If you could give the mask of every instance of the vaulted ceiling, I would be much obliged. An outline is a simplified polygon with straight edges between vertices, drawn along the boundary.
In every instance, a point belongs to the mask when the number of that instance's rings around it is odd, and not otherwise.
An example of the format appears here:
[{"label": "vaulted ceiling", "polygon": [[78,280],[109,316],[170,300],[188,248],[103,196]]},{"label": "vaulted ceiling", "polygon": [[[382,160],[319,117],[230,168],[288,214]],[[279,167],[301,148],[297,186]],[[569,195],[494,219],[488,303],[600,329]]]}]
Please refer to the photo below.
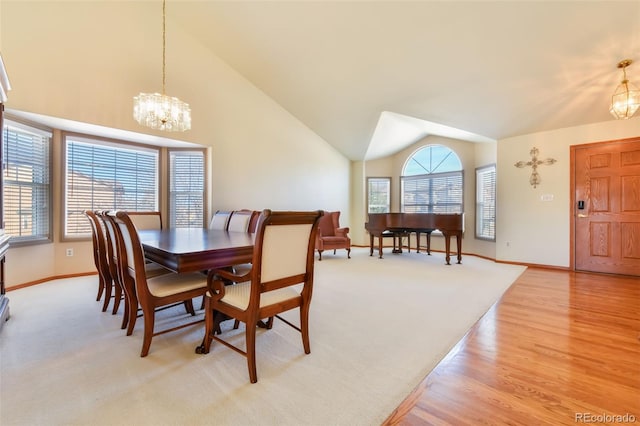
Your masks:
[{"label": "vaulted ceiling", "polygon": [[640,85],[640,1],[630,1],[492,1],[330,1],[226,1],[182,2],[167,5],[167,14],[257,86],[349,158],[360,159],[390,154],[429,134],[442,134],[476,141],[500,139],[518,135],[609,120],[608,102],[622,75],[615,65],[625,57],[637,61],[627,69],[630,80]]},{"label": "vaulted ceiling", "polygon": [[611,95],[623,76],[616,64],[627,57],[636,61],[627,69],[630,81],[640,86],[640,0],[624,1],[310,1],[212,1],[168,0],[167,11],[168,38],[173,24],[180,26],[343,154],[353,160],[370,159],[391,154],[432,133],[477,142],[496,140],[523,134],[612,120],[608,107]]}]

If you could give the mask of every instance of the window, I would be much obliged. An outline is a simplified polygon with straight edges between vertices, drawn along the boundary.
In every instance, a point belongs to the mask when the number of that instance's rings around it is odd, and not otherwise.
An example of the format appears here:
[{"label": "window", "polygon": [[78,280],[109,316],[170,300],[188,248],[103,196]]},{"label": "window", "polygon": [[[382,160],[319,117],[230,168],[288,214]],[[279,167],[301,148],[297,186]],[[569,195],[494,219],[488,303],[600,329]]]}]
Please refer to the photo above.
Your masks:
[{"label": "window", "polygon": [[205,183],[204,163],[205,156],[203,150],[171,150],[169,154],[169,176],[170,182],[169,186],[170,210],[169,214],[170,220],[170,227],[188,228],[192,227],[201,228],[204,224],[204,205]]},{"label": "window", "polygon": [[476,169],[476,219],[475,234],[476,238],[495,241],[496,198],[496,168],[494,164],[489,166],[481,167]]},{"label": "window", "polygon": [[390,200],[391,178],[371,177],[367,179],[368,192],[367,193],[368,213],[386,213],[390,212]]},{"label": "window", "polygon": [[50,240],[50,147],[51,133],[29,126],[6,120],[4,127],[4,156],[2,165],[4,176],[4,196],[3,203],[5,227],[5,232],[11,236],[11,243]]},{"label": "window", "polygon": [[65,144],[65,191],[64,236],[88,236],[91,231],[89,222],[83,214],[83,210],[116,209],[134,211],[157,211],[159,203],[159,149],[148,148],[67,134],[64,138]]},{"label": "window", "polygon": [[458,156],[447,147],[439,145],[430,145],[421,148],[412,155],[405,164],[401,178],[401,211],[411,213],[463,213],[463,176],[462,165]]}]

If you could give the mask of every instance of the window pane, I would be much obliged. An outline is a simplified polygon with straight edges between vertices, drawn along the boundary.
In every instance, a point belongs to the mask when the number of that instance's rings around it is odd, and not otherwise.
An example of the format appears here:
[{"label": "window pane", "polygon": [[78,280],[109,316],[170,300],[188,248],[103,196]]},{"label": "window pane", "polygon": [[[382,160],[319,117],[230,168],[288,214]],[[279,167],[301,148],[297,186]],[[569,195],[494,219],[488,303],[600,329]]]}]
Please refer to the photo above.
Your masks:
[{"label": "window pane", "polygon": [[158,211],[158,151],[154,149],[135,148],[127,145],[107,144],[99,140],[90,140],[66,136],[66,182],[65,235],[85,235],[91,232],[89,223],[83,213],[84,210],[111,209],[134,211]]},{"label": "window pane", "polygon": [[170,151],[169,155],[170,163],[170,227],[189,228],[201,228],[204,224],[204,195],[205,191],[204,164],[204,151],[184,151]]},{"label": "window pane", "polygon": [[450,148],[440,145],[430,145],[421,148],[412,155],[407,161],[403,170],[403,176],[420,175],[462,170],[462,165],[458,156]]},{"label": "window pane", "polygon": [[406,161],[401,180],[401,211],[412,213],[463,213],[463,177],[462,164],[457,154],[447,147],[440,145],[431,145],[420,148]]},{"label": "window pane", "polygon": [[4,184],[4,209],[5,231],[10,236],[12,241],[23,241],[49,239],[50,228],[50,135],[37,129],[24,125],[14,126],[8,122],[4,127],[4,157],[3,162]]},{"label": "window pane", "polygon": [[495,240],[496,194],[496,172],[495,165],[485,167],[476,169],[476,238],[492,240]]},{"label": "window pane", "polygon": [[368,186],[368,213],[386,213],[390,211],[390,198],[391,178],[367,178]]}]

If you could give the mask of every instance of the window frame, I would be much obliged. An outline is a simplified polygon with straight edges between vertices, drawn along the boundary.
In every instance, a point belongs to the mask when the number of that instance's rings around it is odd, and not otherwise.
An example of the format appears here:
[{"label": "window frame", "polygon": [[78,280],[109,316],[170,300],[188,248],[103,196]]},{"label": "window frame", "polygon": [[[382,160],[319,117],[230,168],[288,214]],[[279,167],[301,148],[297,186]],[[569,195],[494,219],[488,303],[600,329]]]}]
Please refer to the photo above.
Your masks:
[{"label": "window frame", "polygon": [[[400,212],[406,212],[407,207],[420,206],[421,203],[407,204],[405,198],[405,183],[414,180],[424,179],[426,180],[445,179],[452,177],[460,180],[460,195],[459,202],[453,204],[449,203],[432,203],[426,204],[428,211],[420,213],[440,213],[439,211],[434,212],[434,206],[436,210],[438,205],[452,205],[459,206],[460,212],[446,208],[447,211],[442,213],[464,213],[465,189],[465,185],[464,168],[459,156],[456,151],[446,145],[438,144],[429,144],[420,147],[411,153],[407,158],[403,166],[400,178]],[[443,160],[431,169],[424,169],[429,173],[419,174],[413,174],[405,175],[407,168],[412,160],[418,162],[413,158],[423,150],[436,147],[444,148],[450,152]],[[456,163],[460,170],[452,170],[448,167],[438,172],[439,165],[444,163],[444,159],[448,158],[450,154],[455,155]]]},{"label": "window frame", "polygon": [[[496,202],[497,192],[497,175],[496,164],[494,163],[479,167],[475,169],[476,182],[475,180],[475,222],[475,232],[474,230],[475,239],[496,242],[496,214],[497,206]],[[483,213],[486,202],[484,200],[480,201],[481,191],[480,183],[483,182],[482,175],[487,173],[493,173],[493,191],[492,198],[489,202],[493,201],[493,213],[492,217],[493,225],[493,235],[485,236],[478,232],[484,228]]]},{"label": "window frame", "polygon": [[172,224],[174,223],[173,218],[175,207],[172,203],[173,199],[172,194],[172,187],[173,171],[171,165],[171,154],[177,152],[202,152],[203,170],[202,206],[202,222],[200,226],[205,227],[207,222],[207,210],[208,202],[207,198],[208,188],[208,168],[207,149],[203,147],[204,148],[168,148],[166,158],[167,192],[166,190],[167,208],[167,216],[169,227],[173,227]]},{"label": "window frame", "polygon": [[61,187],[60,226],[61,226],[60,239],[62,242],[84,240],[89,239],[91,235],[90,232],[79,234],[68,234],[66,225],[67,221],[68,199],[67,187],[68,171],[67,151],[68,145],[68,138],[77,138],[78,142],[109,147],[116,149],[148,151],[157,153],[155,178],[157,183],[155,205],[155,210],[161,211],[163,198],[162,164],[163,148],[157,146],[137,143],[87,134],[63,131],[61,137],[61,176],[60,183]]},{"label": "window frame", "polygon": [[[26,236],[13,236],[7,230],[5,226],[7,215],[3,213],[3,228],[6,234],[10,236],[9,243],[11,247],[20,247],[48,243],[53,241],[53,169],[53,130],[45,126],[16,118],[9,114],[5,114],[2,121],[2,127],[0,131],[5,132],[5,127],[11,127],[41,136],[48,139],[46,148],[47,154],[47,171],[46,195],[48,208],[44,215],[46,222],[47,234]],[[9,157],[8,152],[3,152],[1,166],[3,175],[3,198],[1,206],[3,210],[7,208],[7,203],[5,199],[7,190],[11,185],[7,185],[5,162],[8,163]],[[8,143],[3,134],[2,141],[3,145]]]},{"label": "window frame", "polygon": [[387,197],[388,201],[386,208],[386,211],[382,212],[375,212],[378,213],[389,213],[391,210],[392,185],[392,177],[367,177],[367,198],[366,202],[367,208],[367,213],[372,213],[371,208],[370,200],[371,194],[370,187],[370,183],[374,181],[386,182],[388,187]]}]

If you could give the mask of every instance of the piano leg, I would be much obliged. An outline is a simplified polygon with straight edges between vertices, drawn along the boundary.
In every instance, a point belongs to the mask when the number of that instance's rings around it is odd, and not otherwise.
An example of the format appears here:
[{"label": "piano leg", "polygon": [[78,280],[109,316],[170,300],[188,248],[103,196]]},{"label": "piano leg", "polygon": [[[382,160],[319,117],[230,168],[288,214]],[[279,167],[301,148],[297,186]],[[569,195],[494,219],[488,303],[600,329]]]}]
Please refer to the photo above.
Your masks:
[{"label": "piano leg", "polygon": [[383,257],[383,238],[381,234],[378,238],[379,254],[379,258],[382,259]]},{"label": "piano leg", "polygon": [[443,233],[445,240],[445,248],[446,258],[445,256],[446,264],[449,265],[450,265],[450,234],[446,233],[447,234]]},{"label": "piano leg", "polygon": [[374,255],[373,254],[374,241],[374,237],[373,234],[370,233],[370,256]]},{"label": "piano leg", "polygon": [[461,258],[462,240],[462,236],[459,234],[456,235],[457,251],[457,256],[458,264],[461,264]]}]

